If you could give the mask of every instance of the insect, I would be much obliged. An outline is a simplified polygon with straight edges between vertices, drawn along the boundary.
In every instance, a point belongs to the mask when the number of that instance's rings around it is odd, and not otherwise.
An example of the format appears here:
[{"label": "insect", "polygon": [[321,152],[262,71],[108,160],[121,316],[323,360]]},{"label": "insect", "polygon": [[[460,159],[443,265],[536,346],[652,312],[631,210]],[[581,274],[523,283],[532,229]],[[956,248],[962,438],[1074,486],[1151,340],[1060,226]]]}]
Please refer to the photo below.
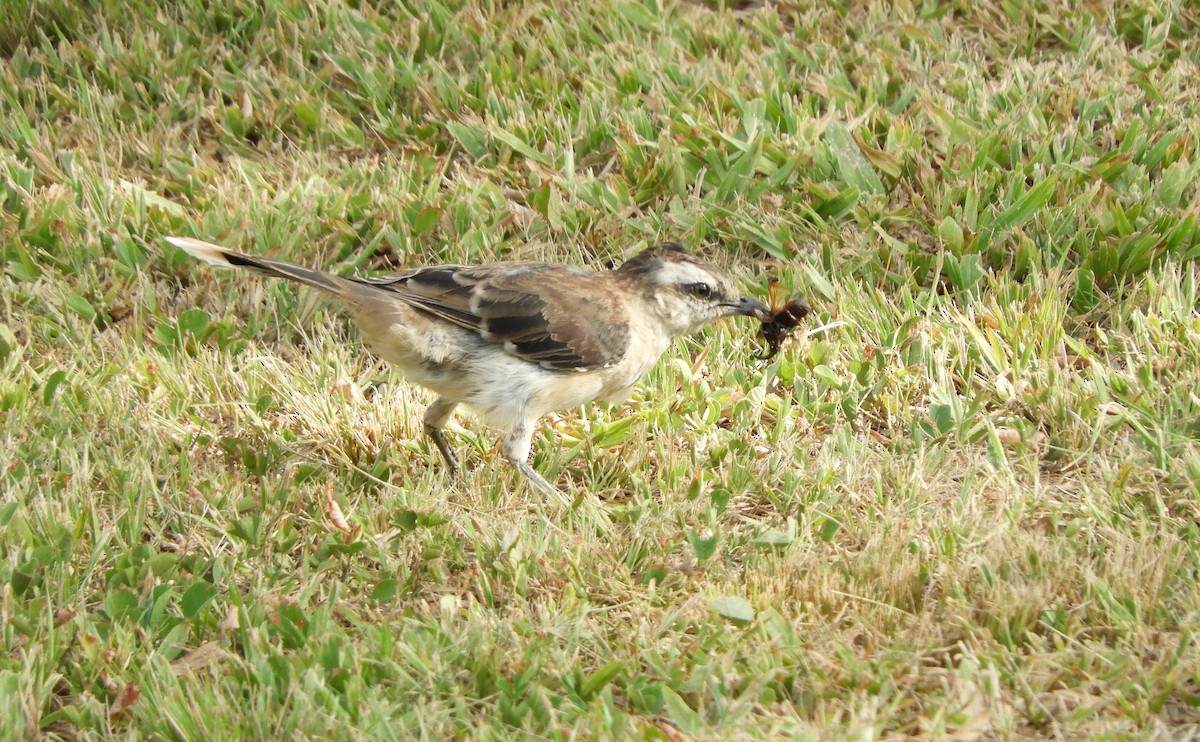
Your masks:
[{"label": "insect", "polygon": [[775,356],[781,348],[784,341],[811,311],[811,307],[802,299],[794,299],[780,306],[777,295],[781,284],[772,277],[768,282],[768,302],[772,313],[769,319],[763,321],[759,335],[767,342],[767,347],[762,355],[756,357],[761,360],[768,360]]}]

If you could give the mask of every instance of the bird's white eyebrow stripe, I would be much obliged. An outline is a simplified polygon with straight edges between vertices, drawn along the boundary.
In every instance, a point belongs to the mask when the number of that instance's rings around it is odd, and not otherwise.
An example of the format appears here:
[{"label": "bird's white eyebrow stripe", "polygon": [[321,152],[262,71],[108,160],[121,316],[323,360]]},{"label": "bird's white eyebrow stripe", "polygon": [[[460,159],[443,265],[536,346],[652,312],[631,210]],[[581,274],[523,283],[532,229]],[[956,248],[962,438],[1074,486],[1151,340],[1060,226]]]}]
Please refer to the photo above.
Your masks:
[{"label": "bird's white eyebrow stripe", "polygon": [[658,283],[667,284],[715,283],[716,279],[710,272],[694,264],[681,262],[665,263],[657,272]]}]

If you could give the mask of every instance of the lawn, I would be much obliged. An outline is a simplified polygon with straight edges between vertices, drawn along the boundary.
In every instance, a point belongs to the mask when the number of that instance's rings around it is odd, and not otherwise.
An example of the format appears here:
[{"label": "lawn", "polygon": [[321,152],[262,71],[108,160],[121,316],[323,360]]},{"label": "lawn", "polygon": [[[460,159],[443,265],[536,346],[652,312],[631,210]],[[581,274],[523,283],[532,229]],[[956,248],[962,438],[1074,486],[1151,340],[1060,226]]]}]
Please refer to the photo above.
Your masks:
[{"label": "lawn", "polygon": [[[583,4],[246,0],[13,1],[0,8],[0,692],[0,738],[347,739],[476,738],[1149,739],[1200,734],[1200,150],[1200,8],[1187,1],[714,3],[611,0]],[[161,241],[176,233],[342,273],[377,274],[419,263],[546,258],[605,268],[656,242],[678,239],[725,267],[759,298],[775,274],[781,299],[804,296],[815,312],[778,356],[762,362],[755,321],[729,321],[676,345],[625,404],[553,415],[535,440],[535,466],[577,501],[569,509],[529,491],[498,453],[496,435],[462,412],[448,428],[466,468],[455,482],[419,431],[428,397],[371,356],[337,308],[297,286],[211,270]]]}]

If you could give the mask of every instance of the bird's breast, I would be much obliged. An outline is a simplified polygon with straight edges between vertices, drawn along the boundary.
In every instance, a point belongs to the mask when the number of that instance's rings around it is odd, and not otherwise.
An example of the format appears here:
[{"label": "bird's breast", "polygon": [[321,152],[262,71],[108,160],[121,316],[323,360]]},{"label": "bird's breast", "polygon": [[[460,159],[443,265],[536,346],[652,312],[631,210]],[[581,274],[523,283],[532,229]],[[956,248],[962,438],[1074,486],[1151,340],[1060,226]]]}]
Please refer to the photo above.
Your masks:
[{"label": "bird's breast", "polygon": [[671,343],[671,338],[664,333],[643,326],[632,328],[629,346],[625,354],[617,364],[597,372],[603,379],[602,388],[597,398],[610,402],[618,402],[626,400],[636,383],[651,370]]}]

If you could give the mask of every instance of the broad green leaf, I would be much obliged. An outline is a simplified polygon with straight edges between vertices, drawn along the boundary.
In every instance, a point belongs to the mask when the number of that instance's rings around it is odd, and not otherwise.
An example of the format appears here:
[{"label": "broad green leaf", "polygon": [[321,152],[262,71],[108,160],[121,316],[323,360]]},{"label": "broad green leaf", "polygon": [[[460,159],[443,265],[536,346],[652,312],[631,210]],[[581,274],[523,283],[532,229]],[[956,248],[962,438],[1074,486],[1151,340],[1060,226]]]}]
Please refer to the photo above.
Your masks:
[{"label": "broad green leaf", "polygon": [[371,593],[371,600],[375,602],[386,602],[395,598],[399,592],[400,582],[394,578],[385,578],[378,583]]},{"label": "broad green leaf", "polygon": [[204,310],[197,308],[190,308],[181,313],[177,319],[177,323],[181,331],[194,335],[198,335],[207,327],[209,320],[209,316]]},{"label": "broad green leaf", "polygon": [[415,511],[408,509],[400,509],[393,517],[392,524],[400,528],[405,531],[414,531],[418,526],[418,522],[419,514]]},{"label": "broad green leaf", "polygon": [[57,391],[66,379],[68,374],[63,370],[58,370],[51,374],[42,390],[42,400],[44,405],[49,406],[53,401]]},{"label": "broad green leaf", "polygon": [[149,558],[146,562],[146,566],[151,573],[157,578],[162,579],[168,578],[177,570],[179,559],[175,553],[167,552],[160,552]]},{"label": "broad green leaf", "polygon": [[964,233],[961,226],[952,216],[947,216],[938,224],[937,231],[938,235],[951,251],[956,253],[962,250],[964,242]]},{"label": "broad green leaf", "polygon": [[433,230],[442,219],[443,213],[441,209],[433,207],[428,207],[414,213],[406,214],[414,235],[423,235]]},{"label": "broad green leaf", "polygon": [[745,624],[753,620],[755,615],[755,610],[749,601],[740,597],[724,597],[710,601],[710,607],[723,617],[737,623]]},{"label": "broad green leaf", "polygon": [[1199,165],[1190,165],[1183,162],[1176,162],[1170,166],[1163,172],[1155,191],[1160,202],[1165,208],[1174,209],[1179,207],[1186,189],[1195,182]]},{"label": "broad green leaf", "polygon": [[110,592],[105,601],[105,612],[114,620],[120,620],[126,617],[135,611],[139,605],[137,597],[132,593],[125,589],[118,589]]},{"label": "broad green leaf", "polygon": [[615,660],[604,665],[582,684],[579,693],[581,697],[586,701],[590,700],[623,671],[625,667],[625,663]]},{"label": "broad green leaf", "polygon": [[841,523],[834,518],[824,518],[818,534],[822,541],[830,542],[841,527]]},{"label": "broad green leaf", "polygon": [[498,128],[490,131],[492,137],[526,158],[550,168],[553,164],[547,156],[535,149],[513,132]]},{"label": "broad green leaf", "polygon": [[[1165,238],[1165,246],[1168,251],[1173,252],[1179,251],[1180,247],[1190,238],[1194,241],[1196,237],[1193,231],[1195,223],[1195,218],[1189,214],[1174,225]],[[1187,254],[1179,256],[1183,259],[1192,259],[1195,257]],[[4,329],[0,326],[0,330]]]},{"label": "broad green leaf", "polygon": [[836,389],[842,389],[845,385],[845,381],[827,366],[823,364],[819,364],[812,369],[812,375],[827,385]]},{"label": "broad green leaf", "polygon": [[618,445],[624,441],[630,428],[638,421],[638,417],[624,417],[601,425],[593,426],[592,435],[593,445],[600,448],[608,448]]},{"label": "broad green leaf", "polygon": [[1078,312],[1088,312],[1101,302],[1102,295],[1097,286],[1094,273],[1085,267],[1080,269],[1076,272],[1074,289],[1071,302],[1073,309]]},{"label": "broad green leaf", "polygon": [[814,210],[823,220],[838,219],[846,215],[854,206],[858,202],[861,191],[858,187],[851,185],[833,197],[816,206]]},{"label": "broad green leaf", "polygon": [[734,161],[724,176],[718,189],[718,198],[722,201],[727,202],[733,200],[739,193],[739,188],[745,184],[752,176],[761,154],[762,148],[762,138],[756,138],[746,150],[736,155]]},{"label": "broad green leaf", "polygon": [[875,194],[884,192],[884,186],[878,174],[864,155],[851,133],[844,124],[834,121],[827,125],[824,136],[833,156],[835,165],[843,182],[863,193]]},{"label": "broad green leaf", "polygon": [[319,110],[313,105],[304,101],[300,101],[293,104],[292,109],[294,114],[307,130],[312,131],[316,131],[320,128],[322,116]]},{"label": "broad green leaf", "polygon": [[210,601],[218,594],[217,588],[207,581],[198,580],[185,591],[180,600],[180,608],[182,616],[186,619],[192,618]]},{"label": "broad green leaf", "polygon": [[660,684],[650,682],[647,676],[639,675],[632,681],[625,685],[625,692],[635,709],[645,714],[657,714],[662,710],[664,703],[662,688]]},{"label": "broad green leaf", "polygon": [[433,511],[421,514],[417,517],[417,525],[426,528],[433,528],[447,523],[451,520],[443,515]]},{"label": "broad green leaf", "polygon": [[976,253],[959,257],[947,254],[944,266],[944,271],[953,286],[959,291],[969,291],[975,288],[983,279],[985,275],[980,258]]},{"label": "broad green leaf", "polygon": [[1130,155],[1115,152],[1111,152],[1100,158],[1092,167],[1091,174],[1103,180],[1109,184],[1113,184],[1128,168],[1132,160]]},{"label": "broad green leaf", "polygon": [[727,489],[717,488],[710,493],[710,499],[713,506],[719,514],[724,512],[728,505],[732,495]]},{"label": "broad green leaf", "polygon": [[695,711],[670,687],[664,685],[660,687],[667,716],[684,734],[697,735],[704,731],[705,725],[701,716]]},{"label": "broad green leaf", "polygon": [[805,282],[823,298],[827,301],[834,301],[836,293],[831,281],[814,266],[806,264],[804,268]]},{"label": "broad green leaf", "polygon": [[931,419],[938,431],[940,435],[947,435],[953,428],[955,423],[953,410],[951,406],[946,404],[935,404],[930,407],[929,414]]},{"label": "broad green leaf", "polygon": [[714,534],[708,538],[703,538],[694,532],[688,532],[687,539],[692,548],[697,560],[704,561],[712,557],[716,550],[719,540],[719,536]]},{"label": "broad green leaf", "polygon": [[754,538],[754,543],[759,546],[775,547],[782,546],[786,546],[794,542],[795,538],[795,534],[793,529],[786,530],[771,528],[763,531]]},{"label": "broad green leaf", "polygon": [[457,122],[452,121],[445,124],[448,131],[471,158],[477,160],[481,159],[489,152],[487,135],[486,130],[479,126],[470,126]]},{"label": "broad green leaf", "polygon": [[97,313],[93,305],[86,299],[73,291],[68,290],[64,295],[66,305],[71,311],[89,321],[94,320]]}]

